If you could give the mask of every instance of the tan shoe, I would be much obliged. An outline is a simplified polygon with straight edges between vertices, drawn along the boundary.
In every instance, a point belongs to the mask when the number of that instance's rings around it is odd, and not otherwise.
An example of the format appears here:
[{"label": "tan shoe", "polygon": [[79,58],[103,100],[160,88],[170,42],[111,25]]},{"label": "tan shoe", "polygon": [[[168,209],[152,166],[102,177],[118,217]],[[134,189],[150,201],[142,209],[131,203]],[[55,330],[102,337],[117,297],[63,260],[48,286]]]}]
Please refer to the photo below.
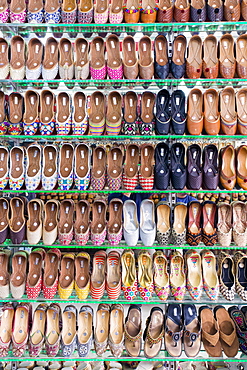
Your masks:
[{"label": "tan shoe", "polygon": [[122,43],[123,55],[123,67],[124,75],[126,79],[136,79],[138,76],[139,71],[138,62],[136,54],[136,46],[134,38],[130,35],[129,35],[124,38],[124,39]]},{"label": "tan shoe", "polygon": [[54,244],[57,238],[58,230],[58,216],[60,203],[56,200],[51,200],[47,201],[44,207],[44,212],[43,233],[43,241],[44,245],[50,245]]},{"label": "tan shoe", "polygon": [[190,91],[188,98],[187,122],[187,126],[188,132],[192,135],[198,135],[202,134],[204,117],[203,112],[203,96],[201,90],[195,88]]},{"label": "tan shoe", "polygon": [[27,238],[28,242],[30,245],[34,245],[38,244],[41,239],[42,235],[43,221],[43,209],[44,205],[42,200],[40,199],[34,199],[28,202],[28,204],[27,210],[28,210],[27,231]]},{"label": "tan shoe", "polygon": [[154,64],[152,54],[152,44],[151,40],[148,36],[144,36],[140,39],[139,44],[139,75],[141,79],[152,79],[154,75]]},{"label": "tan shoe", "polygon": [[204,104],[204,128],[207,134],[210,135],[216,135],[219,133],[220,129],[220,116],[218,108],[219,104],[219,99],[218,92],[214,89],[210,89],[206,90],[203,96]]}]

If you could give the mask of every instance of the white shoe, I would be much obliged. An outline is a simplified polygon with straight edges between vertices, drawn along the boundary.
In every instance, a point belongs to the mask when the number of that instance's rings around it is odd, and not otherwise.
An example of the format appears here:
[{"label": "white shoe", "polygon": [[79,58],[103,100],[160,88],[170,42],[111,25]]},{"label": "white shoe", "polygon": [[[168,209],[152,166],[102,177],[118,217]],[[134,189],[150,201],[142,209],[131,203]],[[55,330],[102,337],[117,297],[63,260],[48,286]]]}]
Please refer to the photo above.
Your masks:
[{"label": "white shoe", "polygon": [[27,227],[27,231],[26,229],[28,243],[31,245],[35,245],[38,244],[41,239],[42,235],[42,227],[43,207],[44,205],[42,200],[40,199],[34,199],[30,201],[29,200],[27,207],[28,214]]},{"label": "white shoe", "polygon": [[73,53],[72,44],[70,40],[65,38],[62,38],[59,43],[59,71],[60,79],[65,80],[69,80],[73,79],[74,75],[74,70]]},{"label": "white shoe", "polygon": [[36,190],[40,183],[41,179],[41,151],[41,147],[37,144],[31,144],[27,149],[27,161],[25,178],[26,188],[28,190]]},{"label": "white shoe", "polygon": [[68,143],[65,143],[61,146],[59,155],[58,176],[58,183],[61,190],[69,190],[72,186],[74,178],[74,148],[72,144]]},{"label": "white shoe", "polygon": [[140,211],[140,236],[142,241],[145,246],[151,246],[154,244],[156,233],[155,215],[154,212],[154,204],[152,200],[146,199],[141,202]]},{"label": "white shoe", "polygon": [[44,214],[43,231],[43,235],[42,237],[44,246],[45,245],[50,245],[54,244],[57,238],[58,232],[58,217],[60,205],[59,201],[55,200],[50,200],[48,201],[47,201],[44,207]]},{"label": "white shoe", "polygon": [[46,190],[53,190],[55,187],[57,183],[57,176],[58,178],[57,169],[57,163],[58,157],[57,150],[56,146],[52,145],[46,145],[43,149],[43,156],[42,177],[42,187]]},{"label": "white shoe", "polygon": [[9,174],[9,152],[7,148],[3,146],[0,146],[0,190],[4,189],[7,186]]},{"label": "white shoe", "polygon": [[7,42],[4,38],[0,38],[0,57],[1,61],[0,70],[0,79],[6,79],[9,73],[10,67],[9,61],[8,58],[9,50],[9,46]]},{"label": "white shoe", "polygon": [[25,43],[22,37],[20,36],[13,36],[11,40],[11,49],[10,70],[10,76],[12,80],[20,80],[24,79],[25,75]]},{"label": "white shoe", "polygon": [[45,49],[43,62],[42,67],[42,76],[43,80],[52,80],[56,78],[58,71],[58,42],[53,37],[49,37],[51,38],[48,38],[45,45]]},{"label": "white shoe", "polygon": [[33,38],[29,40],[28,45],[28,49],[26,67],[26,79],[29,80],[37,80],[41,76],[42,66],[43,46],[42,42],[37,38]]},{"label": "white shoe", "polygon": [[124,229],[124,239],[128,246],[136,246],[138,242],[139,236],[139,225],[137,215],[137,210],[136,203],[132,200],[126,200],[124,203],[123,207],[124,225],[123,223]]}]

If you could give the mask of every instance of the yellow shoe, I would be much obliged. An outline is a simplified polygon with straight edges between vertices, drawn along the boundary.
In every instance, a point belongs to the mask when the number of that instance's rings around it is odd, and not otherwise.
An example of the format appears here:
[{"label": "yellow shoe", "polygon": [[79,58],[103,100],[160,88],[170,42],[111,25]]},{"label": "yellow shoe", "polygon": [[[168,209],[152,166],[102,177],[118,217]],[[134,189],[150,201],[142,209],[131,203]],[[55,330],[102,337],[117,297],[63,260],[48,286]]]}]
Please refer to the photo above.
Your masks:
[{"label": "yellow shoe", "polygon": [[73,291],[74,285],[74,278],[75,264],[74,259],[75,261],[75,255],[72,253],[67,253],[62,257],[61,264],[60,274],[58,288],[58,292],[61,299],[68,299],[71,295]]},{"label": "yellow shoe", "polygon": [[85,252],[80,252],[82,253],[77,254],[75,261],[75,287],[76,293],[79,299],[81,300],[85,300],[88,296],[90,289],[90,277],[89,273],[90,265],[90,256],[89,254]]}]

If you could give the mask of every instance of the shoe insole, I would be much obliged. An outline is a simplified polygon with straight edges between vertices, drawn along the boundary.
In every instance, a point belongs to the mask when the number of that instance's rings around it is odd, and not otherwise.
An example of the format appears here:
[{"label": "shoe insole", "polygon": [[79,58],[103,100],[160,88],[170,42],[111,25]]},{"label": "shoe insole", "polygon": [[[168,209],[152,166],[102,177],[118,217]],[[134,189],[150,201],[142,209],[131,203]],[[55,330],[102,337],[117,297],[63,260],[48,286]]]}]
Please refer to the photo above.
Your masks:
[{"label": "shoe insole", "polygon": [[216,91],[208,90],[210,91],[206,91],[204,95],[204,113],[205,117],[207,120],[208,121],[214,122],[218,117],[218,95]]},{"label": "shoe insole", "polygon": [[64,289],[68,288],[73,281],[74,279],[74,262],[72,258],[64,256],[62,259],[61,266],[60,276],[59,281],[62,288]]},{"label": "shoe insole", "polygon": [[196,121],[197,121],[201,120],[202,116],[202,94],[197,90],[193,90],[193,91],[189,96],[189,106],[188,115],[189,115],[191,120]]},{"label": "shoe insole", "polygon": [[75,266],[76,274],[75,279],[78,286],[81,289],[85,288],[87,286],[89,279],[89,266],[88,259],[82,256],[77,256],[75,262]]},{"label": "shoe insole", "polygon": [[27,173],[28,177],[35,177],[40,171],[40,162],[41,152],[39,147],[31,146],[27,149],[28,164]]},{"label": "shoe insole", "polygon": [[193,203],[192,207],[191,212],[193,216],[193,221],[190,226],[190,232],[194,234],[198,234],[200,230],[197,225],[196,219],[197,221],[198,214],[200,211],[200,204],[199,204],[195,202],[196,203]]},{"label": "shoe insole", "polygon": [[38,109],[39,101],[38,97],[36,93],[32,91],[28,91],[26,94],[25,99],[25,108],[24,119],[25,123],[29,124],[34,122],[37,118],[38,114]]},{"label": "shoe insole", "polygon": [[235,61],[234,50],[234,41],[232,37],[227,35],[226,35],[222,37],[220,41],[220,60],[224,65],[224,66],[229,68],[232,67]]},{"label": "shoe insole", "polygon": [[60,7],[60,1],[58,0],[45,0],[45,3],[44,8],[45,12],[49,13],[53,13],[57,11]]},{"label": "shoe insole", "polygon": [[23,116],[22,112],[23,106],[23,100],[22,96],[18,93],[12,93],[9,97],[9,119],[12,124],[19,123],[22,121],[22,116]]},{"label": "shoe insole", "polygon": [[152,262],[151,257],[148,256],[144,254],[142,254],[138,259],[138,276],[139,284],[144,287],[146,287],[151,283],[153,279],[152,268]]},{"label": "shoe insole", "polygon": [[14,314],[14,309],[5,309],[1,318],[0,331],[0,337],[2,342],[4,343],[8,343],[11,339],[12,335],[12,331]]},{"label": "shoe insole", "polygon": [[124,285],[127,286],[132,286],[136,278],[135,261],[135,260],[132,254],[128,253],[126,253],[125,252],[124,257],[121,262],[122,262],[122,280]]},{"label": "shoe insole", "polygon": [[187,260],[188,274],[187,280],[188,279],[193,287],[199,287],[201,284],[201,263],[198,256],[194,255],[190,258],[190,256]]},{"label": "shoe insole", "polygon": [[143,206],[142,208],[141,206],[141,227],[144,232],[149,232],[153,230],[154,229],[153,214],[153,203],[151,204],[150,202],[146,202],[145,205],[145,211]]},{"label": "shoe insole", "polygon": [[74,11],[77,7],[77,5],[76,0],[65,0],[63,3],[63,10],[66,12],[70,12]]},{"label": "shoe insole", "polygon": [[7,227],[8,223],[8,219],[9,209],[8,205],[6,201],[2,199],[0,199],[0,231],[2,231]]},{"label": "shoe insole", "polygon": [[[103,67],[105,64],[105,50],[104,41],[101,37],[97,37],[92,40],[91,47],[90,52],[91,50],[91,59],[90,64],[91,62],[91,67],[95,69],[99,69]],[[97,5],[100,9],[100,7],[104,7],[104,5],[106,2],[106,0],[99,0]],[[103,4],[101,6],[101,3],[105,3]],[[100,93],[96,94],[99,95],[99,94]],[[108,8],[108,3],[107,6]]]},{"label": "shoe insole", "polygon": [[89,218],[90,208],[84,201],[80,201],[80,202],[76,204],[76,220],[74,224],[74,229],[77,234],[82,234],[86,232],[88,230],[89,226]]},{"label": "shoe insole", "polygon": [[138,9],[140,5],[138,0],[127,0],[126,7],[128,9]]},{"label": "shoe insole", "polygon": [[101,178],[104,173],[105,173],[106,169],[106,154],[104,148],[99,147],[95,149],[93,153],[93,162],[92,175],[96,178]]},{"label": "shoe insole", "polygon": [[105,115],[105,102],[103,94],[100,92],[95,92],[91,97],[91,111],[90,120],[94,123],[99,123],[104,119]]},{"label": "shoe insole", "polygon": [[32,344],[36,345],[40,343],[42,340],[44,336],[45,327],[46,321],[46,313],[42,310],[36,309],[34,313],[32,328],[30,334],[30,338],[32,342]]},{"label": "shoe insole", "polygon": [[118,178],[122,172],[122,168],[123,156],[120,148],[112,148],[108,154],[107,158],[108,162],[108,173],[110,177],[114,178]]},{"label": "shoe insole", "polygon": [[[83,38],[80,38],[76,40],[75,45],[75,66],[81,67],[85,65],[88,61],[88,48],[89,48],[87,40]],[[88,5],[83,4],[83,8],[88,9],[82,11],[88,11],[89,9],[90,1],[88,1]],[[82,93],[78,93],[84,97],[84,102],[85,100],[85,95]]]},{"label": "shoe insole", "polygon": [[225,285],[229,288],[230,290],[234,283],[234,277],[232,273],[232,263],[231,259],[226,258],[222,264],[222,271],[221,278],[224,284]]},{"label": "shoe insole", "polygon": [[59,93],[57,101],[57,107],[58,111],[57,118],[58,122],[65,123],[67,122],[70,116],[70,100],[69,96],[66,92],[62,92],[60,93]]},{"label": "shoe insole", "polygon": [[10,11],[15,14],[18,14],[22,12],[26,9],[26,5],[25,0],[13,0],[12,2],[11,0],[10,7]]},{"label": "shoe insole", "polygon": [[91,278],[91,280],[94,286],[96,287],[100,287],[104,281],[105,279],[105,257],[103,256],[98,255],[94,257],[93,264],[93,272]]},{"label": "shoe insole", "polygon": [[160,0],[159,3],[159,8],[162,10],[166,10],[171,8],[172,4],[171,5],[171,0]]},{"label": "shoe insole", "polygon": [[[131,337],[136,337],[140,330],[141,322],[141,318],[139,309],[133,308],[129,311],[128,320],[126,323],[126,330]],[[133,344],[134,346],[134,343]]]},{"label": "shoe insole", "polygon": [[100,14],[105,12],[108,8],[108,1],[106,0],[98,0],[96,3],[96,9],[95,7],[96,12]]},{"label": "shoe insole", "polygon": [[35,13],[43,9],[43,1],[41,0],[29,0],[28,5],[28,11],[32,13]]},{"label": "shoe insole", "polygon": [[210,203],[204,205],[204,216],[205,214],[204,221],[204,230],[206,233],[207,234],[213,234],[214,232],[214,227],[212,224],[212,222],[214,222],[215,209],[214,204],[210,204]]},{"label": "shoe insole", "polygon": [[59,337],[60,332],[59,325],[59,317],[58,312],[55,311],[55,310],[48,308],[46,315],[47,319],[46,324],[47,325],[46,330],[46,335],[47,341],[49,345],[54,345],[57,341]]},{"label": "shoe insole", "polygon": [[139,148],[134,144],[130,144],[127,149],[126,154],[126,160],[124,168],[125,175],[130,178],[135,177],[138,171],[139,157]]},{"label": "shoe insole", "polygon": [[8,266],[9,257],[5,254],[0,254],[0,286],[4,287],[5,286],[9,283],[9,279]]},{"label": "shoe insole", "polygon": [[167,264],[166,259],[161,256],[157,256],[155,259],[154,265],[155,273],[154,280],[155,278],[155,283],[159,286],[163,287],[167,285],[168,281]]},{"label": "shoe insole", "polygon": [[198,9],[203,9],[205,5],[205,1],[203,0],[192,0],[191,5],[193,8]]},{"label": "shoe insole", "polygon": [[45,221],[44,225],[45,229],[47,232],[51,232],[56,226],[57,228],[57,219],[58,207],[57,203],[53,202],[47,202],[45,206]]},{"label": "shoe insole", "polygon": [[53,69],[58,63],[58,42],[53,38],[48,38],[45,45],[45,50],[43,62],[43,68],[48,69],[46,70]]},{"label": "shoe insole", "polygon": [[157,230],[163,233],[167,232],[170,228],[170,207],[167,205],[159,205],[157,209]]},{"label": "shoe insole", "polygon": [[79,6],[78,8],[80,12],[87,12],[91,10],[93,6],[93,4],[92,0],[80,0]]},{"label": "shoe insole", "polygon": [[[113,69],[115,68],[119,68],[121,65],[120,48],[119,41],[118,37],[114,35],[110,35],[107,39],[106,43],[107,47],[107,63],[109,67]],[[114,1],[118,1],[120,0],[116,0]]]},{"label": "shoe insole", "polygon": [[108,226],[108,232],[113,233],[118,233],[121,227],[122,223],[122,209],[123,207],[121,203],[112,201],[110,205],[109,219]]},{"label": "shoe insole", "polygon": [[[137,97],[135,93],[133,92],[127,92],[127,93],[124,97],[124,108],[125,106],[124,113],[124,118],[127,123],[131,123],[136,121],[137,117]],[[139,153],[139,149],[138,152],[135,154],[138,155]],[[139,162],[139,157],[138,159],[138,164]]]},{"label": "shoe insole", "polygon": [[[17,70],[23,68],[25,65],[25,58],[24,54],[25,46],[24,42],[22,38],[18,36],[15,36],[11,41],[11,56],[10,63],[12,67],[12,68]],[[18,11],[14,11],[13,9],[14,5],[12,8],[13,13],[19,13],[24,10],[26,5],[24,0],[18,0],[16,10],[19,9]],[[16,2],[12,1],[11,5]]]},{"label": "shoe insole", "polygon": [[14,179],[18,179],[23,173],[23,150],[17,147],[13,147],[10,154],[11,160],[11,164],[12,164],[10,173],[11,175]]},{"label": "shoe insole", "polygon": [[181,10],[182,9],[186,9],[188,7],[188,3],[187,0],[176,0],[175,3],[175,7]]},{"label": "shoe insole", "polygon": [[72,145],[64,144],[62,147],[61,151],[60,168],[60,172],[62,177],[65,178],[69,177],[73,169],[73,154],[74,149],[73,149]]},{"label": "shoe insole", "polygon": [[6,115],[5,110],[5,94],[2,92],[0,92],[0,122],[4,122],[2,121],[4,120]]},{"label": "shoe insole", "polygon": [[214,258],[210,256],[207,256],[202,258],[202,262],[203,276],[204,280],[209,287],[212,288],[216,288],[216,287],[218,283],[216,268],[215,258]]},{"label": "shoe insole", "polygon": [[238,263],[237,268],[238,266],[238,280],[241,285],[242,286],[243,286],[246,291],[247,287],[247,259],[245,258],[244,258]]},{"label": "shoe insole", "polygon": [[1,11],[3,11],[7,9],[8,5],[8,4],[7,0],[0,0],[0,7]]},{"label": "shoe insole", "polygon": [[247,38],[243,36],[239,38],[236,44],[236,60],[238,64],[239,62],[241,66],[247,67]]},{"label": "shoe insole", "polygon": [[76,92],[76,93],[74,96],[74,118],[75,122],[82,122],[84,119],[86,114],[85,107],[85,103],[86,99],[84,93],[80,92]]},{"label": "shoe insole", "polygon": [[[0,150],[0,178],[3,178],[6,174],[8,170],[8,152],[6,148],[1,147]],[[1,225],[0,223],[0,227],[1,229]]]},{"label": "shoe insole", "polygon": [[234,176],[235,176],[235,156],[233,151],[230,146],[224,153],[224,160],[222,160],[222,171],[228,179]]},{"label": "shoe insole", "polygon": [[237,227],[238,233],[245,233],[246,227],[245,222],[243,222],[243,217],[245,210],[241,204],[236,204],[234,205],[233,220],[233,224],[238,226]]},{"label": "shoe insole", "polygon": [[152,46],[150,38],[145,36],[141,38],[139,42],[139,64],[142,66],[149,66],[152,62],[152,56],[151,52],[152,50]]},{"label": "shoe insole", "polygon": [[24,205],[21,199],[14,199],[14,201],[12,197],[11,208],[11,214],[10,225],[12,229],[14,232],[18,232],[23,226],[25,223],[23,212]]},{"label": "shoe insole", "polygon": [[63,233],[68,233],[73,227],[73,223],[74,207],[73,203],[70,202],[65,200],[65,201],[62,202],[60,208],[60,219],[59,224],[60,232]]},{"label": "shoe insole", "polygon": [[33,287],[37,284],[39,279],[42,274],[42,266],[43,262],[40,253],[32,252],[29,257],[29,265],[28,282],[31,287]]},{"label": "shoe insole", "polygon": [[106,118],[107,118],[108,122],[113,123],[113,124],[119,122],[121,119],[122,111],[121,113],[122,107],[122,100],[121,95],[117,92],[111,92],[108,97],[108,102]]},{"label": "shoe insole", "polygon": [[24,341],[28,335],[28,321],[29,317],[28,312],[25,308],[21,307],[17,307],[16,311],[15,312],[15,321],[14,319],[15,324],[13,330],[13,337],[16,343],[20,343],[24,342]]},{"label": "shoe insole", "polygon": [[[60,51],[59,58],[59,62],[61,66],[69,66],[73,65],[72,52],[72,46],[70,40],[64,38],[60,40],[59,51]],[[64,94],[68,95],[65,93],[64,93]],[[73,0],[72,1],[73,3]]]},{"label": "shoe insole", "polygon": [[222,91],[221,96],[220,103],[221,101],[221,117],[227,122],[232,123],[232,121],[236,119],[235,99],[235,93],[233,89],[226,89]]},{"label": "shoe insole", "polygon": [[96,314],[96,326],[95,337],[99,343],[102,343],[106,341],[104,340],[107,340],[109,333],[109,311],[103,309],[99,309]]},{"label": "shoe insole", "polygon": [[71,311],[65,311],[67,312],[63,312],[63,320],[62,339],[65,345],[70,345],[73,341],[76,334],[76,318],[75,314]]},{"label": "shoe insole", "polygon": [[[133,66],[135,65],[137,61],[136,52],[136,47],[135,42],[132,36],[127,36],[123,41],[123,46],[122,44],[123,50],[123,56],[124,64],[129,67]],[[125,96],[131,95],[135,97],[135,101],[136,100],[136,96],[135,93],[131,92],[128,92]],[[126,110],[126,105],[125,108]]]},{"label": "shoe insole", "polygon": [[58,273],[59,264],[59,260],[58,256],[55,253],[49,252],[47,254],[44,271],[44,280],[45,286],[49,287],[53,286],[54,283],[57,277]]},{"label": "shoe insole", "polygon": [[245,89],[241,89],[237,94],[236,102],[238,118],[244,123],[247,124],[247,90]]},{"label": "shoe insole", "polygon": [[160,35],[155,39],[155,43],[156,61],[157,63],[162,66],[166,65],[168,63],[167,46],[167,41],[165,36],[161,35]]},{"label": "shoe insole", "polygon": [[[0,40],[0,67],[2,68],[7,65],[8,65],[9,62],[8,57],[8,45],[6,41],[2,37]],[[1,7],[0,9],[2,9]]]},{"label": "shoe insole", "polygon": [[232,224],[231,218],[231,214],[228,208],[229,207],[222,206],[218,208],[218,231],[220,228],[220,232],[224,234],[229,232],[231,228],[231,222]]},{"label": "shoe insole", "polygon": [[141,156],[141,166],[140,171],[142,176],[146,178],[148,178],[152,175],[153,171],[154,152],[154,148],[151,146],[147,146],[143,148],[142,147]]},{"label": "shoe insole", "polygon": [[117,14],[121,12],[123,7],[123,0],[112,0],[111,5],[111,12],[115,14]]},{"label": "shoe insole", "polygon": [[123,312],[119,309],[113,309],[112,311],[111,309],[110,320],[110,334],[114,345],[117,345],[121,343],[123,338],[123,330],[124,332],[123,323]]},{"label": "shoe insole", "polygon": [[201,37],[194,37],[194,38],[190,40],[188,47],[188,55],[187,62],[192,66],[195,68],[200,68],[200,67],[202,63],[202,42],[200,38]]},{"label": "shoe insole", "polygon": [[88,169],[88,164],[89,150],[87,146],[83,144],[80,144],[80,145],[76,147],[75,155],[76,161],[75,159],[76,165],[76,171],[77,175],[81,178],[83,178],[87,175],[89,168]]},{"label": "shoe insole", "polygon": [[49,91],[42,91],[41,96],[41,108],[40,119],[42,123],[48,123],[52,121],[54,114],[54,105],[53,107],[54,101],[53,94]]},{"label": "shoe insole", "polygon": [[25,281],[26,277],[26,260],[24,257],[24,256],[19,255],[15,255],[12,260],[12,270],[11,281],[14,286],[14,287],[18,287],[22,285]]},{"label": "shoe insole", "polygon": [[153,93],[149,92],[145,92],[142,94],[141,103],[141,118],[144,123],[150,123],[153,121],[154,117],[153,109],[154,109],[155,98]]},{"label": "shoe insole", "polygon": [[204,51],[204,60],[207,66],[207,68],[211,68],[215,66],[216,65],[218,60],[217,55],[217,41],[215,37],[213,36],[207,36],[205,40],[203,45]]},{"label": "shoe insole", "polygon": [[99,201],[99,202],[96,201],[93,205],[93,217],[91,227],[91,232],[95,234],[102,233],[105,227],[106,219],[105,221],[106,209],[105,204]]},{"label": "shoe insole", "polygon": [[48,145],[44,147],[44,149],[43,153],[44,159],[43,168],[45,177],[52,177],[56,171],[56,167],[57,163],[56,164],[57,157],[56,150],[53,146],[49,145]]},{"label": "shoe insole", "polygon": [[179,205],[175,207],[174,212],[174,222],[173,227],[177,234],[182,234],[182,233],[185,229],[185,222],[187,214],[187,207],[183,205]]},{"label": "shoe insole", "polygon": [[171,281],[173,285],[177,287],[181,287],[184,283],[184,275],[183,266],[182,257],[180,256],[174,256],[172,259],[170,267],[170,283]]},{"label": "shoe insole", "polygon": [[[183,65],[185,61],[186,42],[186,41],[183,37],[177,36],[174,41],[173,47],[173,51],[172,60],[176,65]],[[186,0],[184,2],[184,4],[180,4],[178,7],[181,5],[183,8],[186,8]]]},{"label": "shoe insole", "polygon": [[108,256],[107,267],[107,283],[110,288],[115,288],[121,279],[120,274],[120,272],[119,257],[111,255],[112,256]]},{"label": "shoe insole", "polygon": [[216,9],[221,7],[222,5],[222,0],[209,0],[208,3],[209,6]]},{"label": "shoe insole", "polygon": [[80,312],[78,316],[78,340],[80,344],[84,344],[87,343],[92,334],[93,319],[91,313],[87,312]]}]

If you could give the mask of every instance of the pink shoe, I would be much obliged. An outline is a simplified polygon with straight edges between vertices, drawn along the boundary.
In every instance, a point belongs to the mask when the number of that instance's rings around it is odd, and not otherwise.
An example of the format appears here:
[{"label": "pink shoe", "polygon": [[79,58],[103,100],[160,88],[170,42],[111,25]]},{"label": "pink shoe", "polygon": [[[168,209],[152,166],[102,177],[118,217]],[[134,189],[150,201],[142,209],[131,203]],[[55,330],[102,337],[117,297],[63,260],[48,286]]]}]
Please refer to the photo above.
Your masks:
[{"label": "pink shoe", "polygon": [[112,0],[112,1],[109,8],[109,20],[111,24],[118,24],[122,23],[123,19],[123,0]]},{"label": "pink shoe", "polygon": [[109,35],[106,40],[107,58],[107,70],[108,76],[112,79],[122,79],[123,77],[123,67],[122,60],[120,54],[120,44],[118,36],[114,35]]},{"label": "pink shoe", "polygon": [[25,0],[12,0],[10,4],[10,19],[11,23],[25,23],[26,17],[26,12],[27,14],[26,8],[26,4]]},{"label": "pink shoe", "polygon": [[8,1],[6,0],[2,0],[2,2],[0,4],[0,10],[1,8],[0,15],[0,23],[7,23],[9,21],[9,17],[10,13]]},{"label": "pink shoe", "polygon": [[96,0],[96,2],[94,6],[94,22],[97,24],[103,24],[107,23],[108,19],[108,9],[109,7],[108,0]]},{"label": "pink shoe", "polygon": [[74,211],[74,204],[73,200],[69,199],[66,199],[61,202],[60,207],[60,220],[58,226],[58,234],[59,242],[63,245],[68,245],[72,242],[73,238],[73,231]]},{"label": "pink shoe", "polygon": [[40,248],[36,248],[30,253],[29,258],[29,271],[27,276],[26,287],[26,293],[29,299],[36,299],[39,295],[41,291],[42,285],[42,280],[43,272],[42,270],[43,260],[45,256],[45,252],[44,249]]},{"label": "pink shoe", "polygon": [[105,52],[105,48],[104,41],[101,37],[97,36],[92,40],[91,45],[91,59],[90,68],[91,78],[94,79],[98,80],[105,79],[106,77],[106,69]]},{"label": "pink shoe", "polygon": [[123,253],[121,257],[122,277],[122,288],[124,295],[124,296],[128,301],[132,300],[136,297],[138,289],[137,278],[136,264],[134,252],[132,250],[128,250]]},{"label": "pink shoe", "polygon": [[98,246],[102,245],[104,243],[106,236],[106,202],[103,200],[95,200],[92,207],[92,213],[91,234],[91,239],[92,243]]}]

